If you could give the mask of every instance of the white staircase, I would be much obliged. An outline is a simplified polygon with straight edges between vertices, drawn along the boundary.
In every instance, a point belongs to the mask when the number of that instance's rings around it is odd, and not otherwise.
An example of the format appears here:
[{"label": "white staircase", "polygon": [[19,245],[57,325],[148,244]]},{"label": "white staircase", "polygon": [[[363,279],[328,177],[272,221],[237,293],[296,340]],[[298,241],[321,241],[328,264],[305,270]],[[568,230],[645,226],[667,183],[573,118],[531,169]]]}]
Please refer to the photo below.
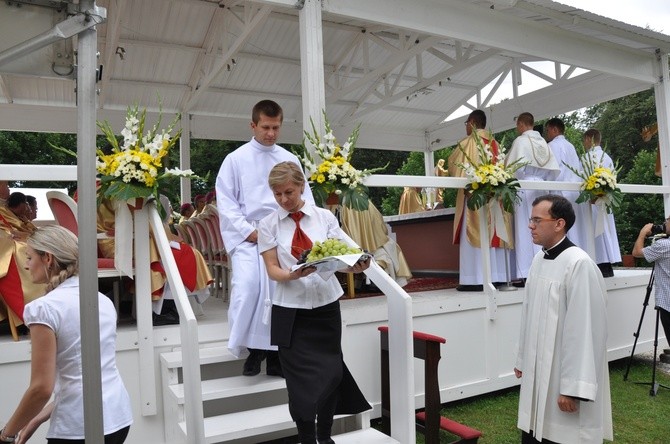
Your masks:
[{"label": "white staircase", "polygon": [[[232,356],[224,343],[219,345],[200,348],[200,361],[202,377],[202,393],[204,416],[205,443],[256,443],[297,434],[294,423],[289,415],[285,382],[283,378],[261,374],[254,377],[241,376],[243,360]],[[186,427],[184,419],[184,392],[181,376],[182,356],[179,350],[160,354],[163,394],[163,405],[166,442],[186,442]],[[359,415],[337,416],[333,428],[333,438],[337,444],[359,443],[364,444],[391,444],[397,441],[369,427],[369,413]]]}]

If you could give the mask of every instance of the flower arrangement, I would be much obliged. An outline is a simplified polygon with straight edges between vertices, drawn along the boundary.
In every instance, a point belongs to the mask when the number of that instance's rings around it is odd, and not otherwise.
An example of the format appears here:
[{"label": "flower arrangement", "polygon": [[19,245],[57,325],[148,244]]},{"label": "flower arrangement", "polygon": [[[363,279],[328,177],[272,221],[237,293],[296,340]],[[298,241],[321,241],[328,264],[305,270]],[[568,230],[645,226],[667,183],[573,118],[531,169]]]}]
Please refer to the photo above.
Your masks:
[{"label": "flower arrangement", "polygon": [[100,176],[99,197],[120,200],[128,200],[134,198],[145,198],[153,196],[158,200],[159,196],[159,187],[165,179],[175,177],[196,177],[190,169],[183,171],[176,168],[170,169],[164,167],[164,160],[181,135],[181,129],[173,136],[171,134],[179,118],[178,114],[167,128],[159,131],[162,115],[162,111],[157,123],[145,133],[146,109],[140,111],[137,106],[127,108],[125,127],[121,132],[124,143],[120,144],[110,124],[106,121],[97,123],[112,148],[112,153],[104,153],[101,149],[97,149],[97,162],[96,169]]},{"label": "flower arrangement", "polygon": [[341,204],[359,211],[368,209],[368,188],[362,183],[365,177],[386,167],[359,170],[352,166],[350,162],[359,133],[360,125],[356,126],[344,144],[338,144],[324,110],[325,134],[321,138],[311,118],[312,133],[305,131],[306,140],[311,144],[317,157],[316,161],[311,155],[306,145],[303,144],[305,148],[303,158],[308,178],[316,203],[324,207],[328,198],[333,193],[337,195]]},{"label": "flower arrangement", "polygon": [[528,163],[519,159],[505,166],[505,159],[506,153],[503,147],[495,142],[486,144],[475,130],[473,134],[476,141],[478,157],[475,161],[469,157],[460,144],[458,147],[466,157],[467,162],[457,165],[465,171],[468,182],[464,190],[469,193],[467,203],[468,209],[477,210],[492,200],[499,201],[506,212],[513,212],[514,206],[521,200],[518,191],[520,184],[513,174]]},{"label": "flower arrangement", "polygon": [[604,166],[604,159],[605,153],[603,150],[599,158],[597,152],[586,152],[580,156],[581,169],[579,171],[572,166],[565,164],[569,169],[583,180],[576,203],[590,202],[596,204],[603,203],[608,213],[612,213],[613,209],[619,207],[623,200],[623,194],[617,184],[617,176],[620,169],[616,167],[612,168]]}]

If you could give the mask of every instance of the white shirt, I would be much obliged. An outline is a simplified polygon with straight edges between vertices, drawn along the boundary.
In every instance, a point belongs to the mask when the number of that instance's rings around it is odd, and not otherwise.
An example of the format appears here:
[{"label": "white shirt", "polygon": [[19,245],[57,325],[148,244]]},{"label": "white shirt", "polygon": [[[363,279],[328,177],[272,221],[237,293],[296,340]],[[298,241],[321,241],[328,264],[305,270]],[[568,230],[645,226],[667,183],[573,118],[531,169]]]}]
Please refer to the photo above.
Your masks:
[{"label": "white shirt", "polygon": [[[45,325],[54,331],[57,341],[56,369],[57,375],[54,397],[54,409],[51,416],[47,438],[74,439],[84,439],[84,424],[81,347],[79,289],[79,276],[72,276],[52,291],[26,305],[24,311],[24,320],[26,325],[40,324]],[[105,295],[98,293],[100,324],[100,343],[102,387],[105,436],[132,424],[133,418],[129,396],[116,366],[116,312],[112,302]]]},{"label": "white shirt", "polygon": [[[344,293],[336,277],[332,276],[325,281],[317,273],[313,273],[308,276],[299,279],[283,282],[278,282],[273,298],[273,304],[284,307],[309,309],[324,306],[337,300]],[[289,216],[288,212],[280,208],[262,220],[259,225],[259,234],[258,245],[260,253],[276,248],[278,260],[281,267],[288,270],[297,263],[297,259],[290,252],[296,224]],[[324,241],[328,238],[335,238],[349,243],[336,218],[330,211],[306,203],[301,210],[305,214],[300,221],[300,227],[313,243],[317,241]]]},{"label": "white shirt", "polygon": [[670,311],[670,238],[661,238],[646,247],[642,250],[645,260],[655,264],[655,305],[667,311]]}]

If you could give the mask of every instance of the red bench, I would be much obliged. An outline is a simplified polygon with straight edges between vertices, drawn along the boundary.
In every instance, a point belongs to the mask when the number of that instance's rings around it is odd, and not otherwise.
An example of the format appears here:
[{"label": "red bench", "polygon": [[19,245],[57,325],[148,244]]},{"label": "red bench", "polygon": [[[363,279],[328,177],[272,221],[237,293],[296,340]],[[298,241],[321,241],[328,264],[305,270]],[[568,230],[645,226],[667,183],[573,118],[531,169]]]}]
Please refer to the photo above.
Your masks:
[{"label": "red bench", "polygon": [[[470,444],[478,442],[481,432],[440,415],[441,406],[438,377],[438,365],[441,358],[440,351],[440,345],[447,342],[445,338],[415,331],[413,335],[414,341],[414,357],[425,361],[424,369],[425,385],[425,410],[416,414],[417,423],[416,427],[417,431],[424,434],[426,444],[439,444],[439,430],[441,429],[460,438],[452,444]],[[383,326],[378,328],[380,332],[381,359],[382,403],[381,407],[382,423],[382,433],[391,434],[390,412],[389,355],[388,334],[388,327]]]}]

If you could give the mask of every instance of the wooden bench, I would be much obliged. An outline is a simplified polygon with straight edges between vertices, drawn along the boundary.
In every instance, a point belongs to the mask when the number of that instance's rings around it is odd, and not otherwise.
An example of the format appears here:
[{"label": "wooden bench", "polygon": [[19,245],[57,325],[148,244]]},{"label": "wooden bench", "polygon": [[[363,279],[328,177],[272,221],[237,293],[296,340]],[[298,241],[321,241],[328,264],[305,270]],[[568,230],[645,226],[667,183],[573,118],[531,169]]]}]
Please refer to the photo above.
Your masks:
[{"label": "wooden bench", "polygon": [[[460,438],[450,443],[468,444],[477,443],[481,432],[440,415],[441,406],[438,377],[438,365],[441,358],[440,351],[440,345],[447,342],[445,338],[425,333],[413,331],[414,343],[414,357],[425,361],[424,369],[425,385],[425,410],[416,414],[417,423],[416,427],[417,431],[424,434],[426,444],[440,444],[439,431],[441,429]],[[382,326],[378,328],[380,332],[381,360],[382,402],[381,408],[382,422],[382,433],[391,434],[390,410],[389,357],[388,332],[388,327]]]}]

